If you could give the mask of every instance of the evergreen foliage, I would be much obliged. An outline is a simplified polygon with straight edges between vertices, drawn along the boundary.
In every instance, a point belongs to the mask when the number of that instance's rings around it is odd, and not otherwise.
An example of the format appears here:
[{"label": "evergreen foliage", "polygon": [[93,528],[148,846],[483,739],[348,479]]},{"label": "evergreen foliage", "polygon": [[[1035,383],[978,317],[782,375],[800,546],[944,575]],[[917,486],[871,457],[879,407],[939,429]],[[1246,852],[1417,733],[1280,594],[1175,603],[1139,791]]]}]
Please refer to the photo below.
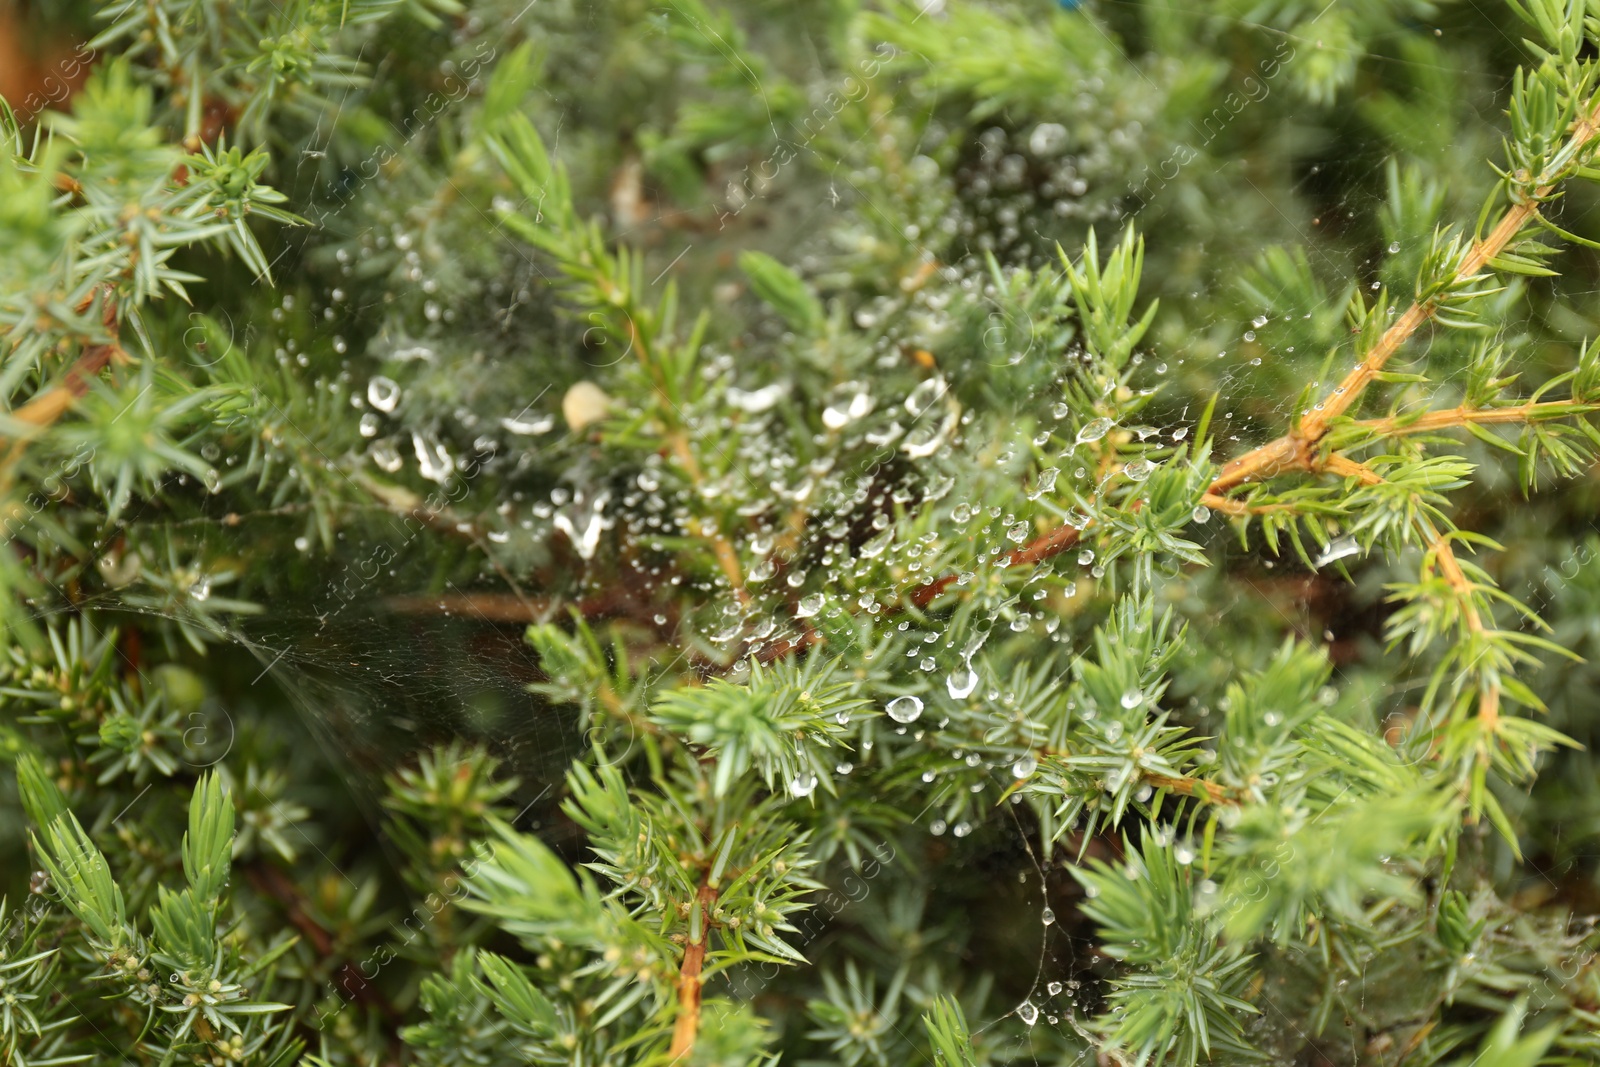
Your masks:
[{"label": "evergreen foliage", "polygon": [[1600,223],[1600,5],[1573,0],[1467,4],[821,0],[123,0],[15,8],[17,26],[73,48],[50,84],[0,107],[0,587],[0,1064],[566,1065],[1251,1064],[1520,1067],[1600,1062],[1597,908],[1600,538],[1592,524],[1600,434]]}]

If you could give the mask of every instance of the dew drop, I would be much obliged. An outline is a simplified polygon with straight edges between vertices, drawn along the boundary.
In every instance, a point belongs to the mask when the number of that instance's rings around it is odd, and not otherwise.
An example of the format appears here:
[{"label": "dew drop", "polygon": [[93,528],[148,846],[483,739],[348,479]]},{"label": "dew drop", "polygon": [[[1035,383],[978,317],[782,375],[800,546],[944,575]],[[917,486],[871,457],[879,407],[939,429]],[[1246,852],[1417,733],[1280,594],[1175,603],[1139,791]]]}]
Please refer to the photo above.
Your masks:
[{"label": "dew drop", "polygon": [[555,421],[553,414],[531,413],[524,411],[515,416],[498,420],[503,429],[512,434],[530,436],[546,433],[554,427]]},{"label": "dew drop", "polygon": [[955,699],[964,699],[972,693],[978,682],[978,677],[968,664],[952,672],[947,679],[947,689],[951,697]]},{"label": "dew drop", "polygon": [[1067,142],[1068,130],[1064,125],[1047,122],[1038,124],[1028,136],[1028,151],[1037,158],[1048,158],[1057,154]]},{"label": "dew drop", "polygon": [[398,383],[385,376],[380,375],[372,378],[367,384],[367,400],[373,407],[382,412],[387,413],[394,411],[401,398],[402,391]]},{"label": "dew drop", "polygon": [[1102,417],[1085,424],[1078,432],[1076,436],[1076,444],[1090,443],[1104,438],[1114,425],[1111,419]]},{"label": "dew drop", "polygon": [[948,388],[944,378],[936,376],[919,383],[904,400],[904,408],[913,416],[919,416],[941,398]]},{"label": "dew drop", "polygon": [[813,617],[821,611],[825,602],[823,593],[814,593],[800,599],[793,616],[798,619]]},{"label": "dew drop", "polygon": [[454,468],[454,461],[443,444],[430,436],[426,437],[414,430],[411,435],[414,451],[417,458],[421,475],[425,478],[442,484],[449,476]]},{"label": "dew drop", "polygon": [[1017,1010],[1019,1016],[1026,1026],[1030,1027],[1036,1024],[1039,1014],[1039,1009],[1029,1001],[1024,1001]]},{"label": "dew drop", "polygon": [[828,429],[839,430],[867,414],[873,409],[873,399],[865,383],[857,381],[843,383],[830,391],[830,399],[822,414],[822,421]]},{"label": "dew drop", "polygon": [[917,697],[910,695],[902,695],[889,702],[885,708],[886,713],[893,721],[904,724],[912,723],[919,718],[923,710],[923,702]]},{"label": "dew drop", "polygon": [[1135,688],[1124,692],[1120,698],[1120,704],[1125,709],[1132,709],[1138,706],[1144,701],[1145,695],[1141,689]]},{"label": "dew drop", "polygon": [[403,459],[395,445],[390,441],[381,441],[373,444],[370,450],[370,454],[373,460],[379,468],[387,473],[394,473],[400,470],[403,464]]},{"label": "dew drop", "polygon": [[789,785],[790,794],[796,798],[803,798],[812,794],[818,783],[817,775],[807,772],[803,772],[790,780]]},{"label": "dew drop", "polygon": [[1018,779],[1025,779],[1036,771],[1038,764],[1037,760],[1031,753],[1021,757],[1013,764],[1012,769],[1013,776]]},{"label": "dew drop", "polygon": [[1041,471],[1034,489],[1028,496],[1028,500],[1035,500],[1044,495],[1053,491],[1059,474],[1058,468],[1051,467]]},{"label": "dew drop", "polygon": [[1341,559],[1358,554],[1360,550],[1360,544],[1354,536],[1344,536],[1331,541],[1315,560],[1312,566],[1320,568]]}]

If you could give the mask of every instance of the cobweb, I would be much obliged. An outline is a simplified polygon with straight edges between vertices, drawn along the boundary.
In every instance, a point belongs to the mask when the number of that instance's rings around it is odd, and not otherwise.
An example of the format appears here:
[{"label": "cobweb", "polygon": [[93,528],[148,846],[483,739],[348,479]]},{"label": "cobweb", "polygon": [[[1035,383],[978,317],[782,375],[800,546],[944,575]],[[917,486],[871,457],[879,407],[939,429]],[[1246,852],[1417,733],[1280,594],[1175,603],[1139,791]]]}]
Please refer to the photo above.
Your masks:
[{"label": "cobweb", "polygon": [[[560,618],[538,590],[507,581],[515,558],[474,531],[472,549],[485,560],[474,580],[460,576],[439,588],[428,562],[394,550],[369,576],[363,566],[352,599],[267,602],[263,615],[232,620],[224,636],[260,667],[250,685],[274,686],[295,706],[323,749],[359,772],[350,776],[375,837],[383,839],[377,772],[397,766],[427,743],[460,734],[487,739],[524,784],[519,828],[559,835],[555,808],[563,772],[585,749],[584,728],[571,709],[551,708],[528,691],[543,674],[520,632],[529,616]],[[893,508],[897,493],[952,493],[939,456],[962,432],[942,394],[882,395],[870,380],[829,398],[842,428],[873,411],[899,411],[900,436],[884,448],[918,462],[867,487],[826,472],[810,475],[813,515],[793,556],[817,561],[798,606],[781,587],[741,607],[725,589],[701,589],[714,606],[697,624],[708,647],[755,655],[801,635],[794,616],[835,590],[831,571],[845,572],[865,552],[899,554],[906,565],[933,553],[933,546],[897,543],[872,523]],[[983,296],[986,252],[1012,264],[1039,267],[1051,262],[1055,241],[1092,223],[1105,241],[1125,221],[1162,220],[1182,234],[1181,214],[1156,191],[1145,197],[1091,196],[1079,164],[1059,152],[1054,128],[1003,117],[958,147],[954,210],[969,225],[968,254],[949,266],[946,290]],[[1019,776],[1010,761],[987,765],[986,825],[1004,827],[1010,846],[986,845],[997,897],[1035,918],[1008,942],[1020,958],[1007,961],[976,1033],[1019,1019],[1014,1053],[1027,1060],[1029,1027],[1054,1027],[1068,1044],[1088,1041],[1082,1024],[1098,1009],[1092,932],[1072,915],[1081,892],[1065,869],[1075,860],[1069,849],[1044,858],[1034,826],[1009,804],[993,810],[993,799]],[[1227,400],[1218,414],[1221,447],[1237,451],[1280,431],[1290,396],[1263,384],[1257,366],[1273,354],[1256,344],[1265,310],[1232,323],[1200,322],[1190,346],[1142,354],[1160,375],[1183,376],[1193,360]],[[574,547],[585,562],[605,536],[659,537],[647,507],[624,499],[652,494],[648,466],[626,488],[609,485],[601,472],[586,485],[562,485],[543,498],[506,499],[499,529],[520,540]],[[558,396],[515,399],[503,411],[438,436],[379,433],[369,454],[379,469],[450,484],[450,441],[488,440],[479,456],[488,479],[515,472],[518,453],[534,450],[557,423]],[[810,147],[813,179],[756,190],[749,201],[717,193],[707,209],[783,213],[795,263],[828,255],[826,232],[848,212],[871,214],[875,209],[850,158],[819,159]],[[1307,163],[1288,188],[1261,193],[1263,218],[1293,211],[1272,195],[1318,196],[1329,165],[1368,174],[1339,188],[1367,190],[1325,207],[1327,222],[1374,217],[1384,203],[1383,157]],[[1199,250],[1217,263],[1181,277],[1146,277],[1145,291],[1178,315],[1205,290],[1231,286],[1239,251],[1264,252],[1264,243],[1246,233],[1228,235],[1225,255]],[[977,514],[956,492],[937,503],[945,538],[974,537],[998,554],[1019,544],[1009,532],[1035,516]],[[1029,588],[988,605],[977,632],[1030,631],[1060,642],[1069,637]],[[905,667],[939,678],[951,694],[969,686],[972,647],[931,630]],[[936,783],[918,820],[919,831],[957,845],[977,831],[965,805],[952,817],[944,785]],[[998,382],[1019,363],[1052,355],[1029,350],[1041,333],[1033,324],[1002,321],[990,373]],[[652,249],[647,274],[714,270],[715,242]],[[401,384],[388,374],[367,374],[351,391],[376,426],[400,402]],[[505,257],[517,270],[500,294],[507,316],[547,279],[518,246]],[[392,535],[348,527],[336,552],[347,570],[393,546]],[[752,415],[782,410],[732,352],[712,365],[736,378]],[[856,308],[855,325],[868,331],[893,313],[938,314],[939,309],[886,299]],[[1376,268],[1315,252],[1323,276],[1367,286]],[[1156,408],[1151,431],[1169,439],[1198,420],[1198,410]],[[213,547],[247,556],[250,522],[208,528]],[[899,146],[904,159],[927,159],[944,131],[926,115],[917,142]],[[1311,109],[1281,85],[1251,108]],[[331,299],[306,311],[331,323],[359,311]],[[633,225],[616,227],[624,241],[662,221],[649,205]],[[1300,564],[1256,555],[1256,572],[1304,573]],[[1055,566],[1089,576],[1097,562],[1075,552]],[[851,590],[847,607],[870,614],[884,605]],[[1231,552],[1218,522],[1204,537],[1217,553]],[[913,570],[900,593],[942,576]],[[917,342],[915,331],[886,337],[885,348]],[[760,498],[769,487],[732,485],[725,490]],[[1239,20],[1240,29],[1282,35],[1275,27]],[[1272,624],[1304,631],[1306,619],[1286,617]],[[448,329],[449,308],[426,315]],[[806,475],[791,471],[785,488],[792,493]],[[550,139],[553,154],[561,154],[560,129]],[[1151,229],[1153,247],[1173,238]],[[578,580],[577,595],[599,594]],[[1318,250],[1316,233],[1301,233]]]}]

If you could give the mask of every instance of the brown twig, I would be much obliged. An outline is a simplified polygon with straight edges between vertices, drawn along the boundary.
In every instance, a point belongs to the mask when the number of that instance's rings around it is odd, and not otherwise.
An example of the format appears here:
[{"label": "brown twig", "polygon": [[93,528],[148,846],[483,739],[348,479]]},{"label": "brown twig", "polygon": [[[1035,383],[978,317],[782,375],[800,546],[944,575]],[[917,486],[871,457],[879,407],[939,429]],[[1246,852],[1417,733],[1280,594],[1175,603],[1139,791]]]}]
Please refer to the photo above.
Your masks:
[{"label": "brown twig", "polygon": [[1381,436],[1400,436],[1460,427],[1470,424],[1511,424],[1537,421],[1547,412],[1552,416],[1577,413],[1595,407],[1570,401],[1554,401],[1493,408],[1470,408],[1461,406],[1429,412],[1413,418],[1397,416],[1357,421],[1354,425]]},{"label": "brown twig", "polygon": [[717,897],[717,889],[703,882],[691,907],[697,911],[702,921],[701,931],[698,939],[691,939],[685,947],[677,985],[679,1011],[675,1021],[669,1056],[674,1061],[682,1059],[692,1051],[697,1037],[701,1011],[702,974],[708,938],[711,909]]},{"label": "brown twig", "polygon": [[1240,802],[1227,787],[1203,779],[1191,777],[1177,777],[1143,772],[1141,776],[1143,780],[1157,787],[1186,795],[1217,805],[1238,806]]},{"label": "brown twig", "polygon": [[1354,477],[1366,485],[1375,485],[1384,482],[1383,477],[1366,464],[1336,453],[1328,456],[1321,464],[1321,470],[1342,477]]},{"label": "brown twig", "polygon": [[[1470,633],[1476,636],[1484,634],[1485,626],[1473,600],[1477,587],[1465,574],[1446,536],[1436,532],[1430,547],[1442,575],[1459,597],[1463,607],[1463,619]],[[1500,686],[1491,681],[1484,685],[1479,695],[1479,719],[1482,729],[1489,734],[1497,731],[1499,717]]]}]

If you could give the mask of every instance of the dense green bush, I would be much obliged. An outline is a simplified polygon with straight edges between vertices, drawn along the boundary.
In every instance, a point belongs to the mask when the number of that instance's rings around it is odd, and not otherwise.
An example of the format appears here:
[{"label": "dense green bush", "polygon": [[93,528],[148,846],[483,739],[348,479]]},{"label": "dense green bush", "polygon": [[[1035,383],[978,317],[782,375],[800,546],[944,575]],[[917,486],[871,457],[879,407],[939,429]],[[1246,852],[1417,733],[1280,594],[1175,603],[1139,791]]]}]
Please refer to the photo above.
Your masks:
[{"label": "dense green bush", "polygon": [[1593,528],[1600,356],[1593,180],[1600,178],[1600,5],[1522,0],[1492,11],[1471,3],[870,0],[119,0],[18,6],[11,22],[60,69],[0,112],[0,498],[10,545],[1,555],[0,1064],[559,1064],[1458,1064],[1600,1063],[1596,845],[1600,540]]}]

